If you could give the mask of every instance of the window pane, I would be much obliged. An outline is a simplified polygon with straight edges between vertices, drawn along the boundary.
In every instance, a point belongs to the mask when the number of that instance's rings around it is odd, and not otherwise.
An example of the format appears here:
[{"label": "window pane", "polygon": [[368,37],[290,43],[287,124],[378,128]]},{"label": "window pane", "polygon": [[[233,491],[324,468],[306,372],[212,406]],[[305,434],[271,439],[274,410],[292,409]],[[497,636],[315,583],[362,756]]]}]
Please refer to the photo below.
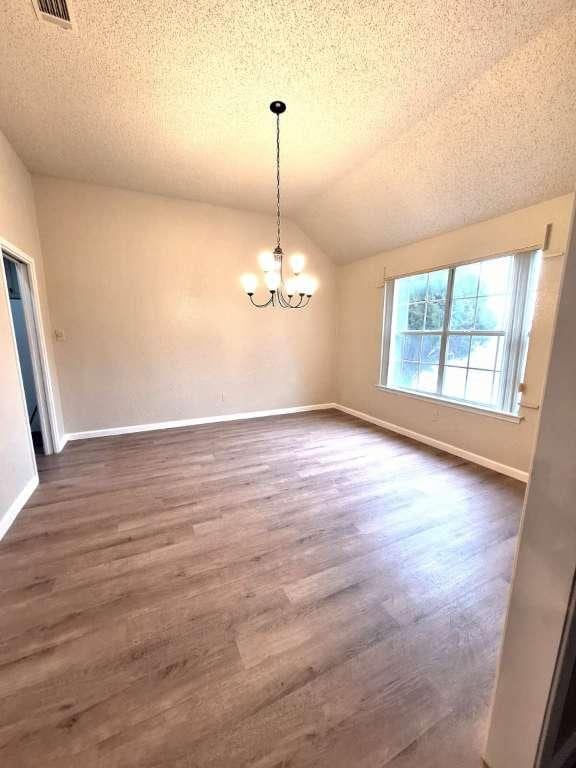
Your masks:
[{"label": "window pane", "polygon": [[440,354],[441,336],[439,335],[427,335],[422,338],[421,355],[421,361],[424,363],[438,363]]},{"label": "window pane", "polygon": [[448,397],[462,399],[464,398],[466,381],[466,368],[454,368],[447,366],[444,369],[442,394]]},{"label": "window pane", "polygon": [[425,300],[427,287],[428,277],[427,273],[421,275],[417,275],[410,278],[410,293],[409,298],[410,302]]},{"label": "window pane", "polygon": [[410,304],[408,308],[408,330],[422,330],[424,327],[424,322],[426,306],[426,302],[417,302],[419,303]]},{"label": "window pane", "polygon": [[396,347],[395,348],[394,356],[390,356],[387,379],[387,384],[391,386],[400,386],[402,363],[400,356],[401,345]]},{"label": "window pane", "polygon": [[423,391],[430,392],[437,392],[438,369],[438,365],[420,365],[418,384],[418,388]]},{"label": "window pane", "polygon": [[[442,396],[478,404],[502,406],[505,395],[506,403],[513,401],[509,388],[515,387],[523,362],[517,363],[517,340],[508,336],[509,321],[525,307],[525,296],[519,296],[512,307],[512,296],[531,279],[531,256],[510,255],[399,279],[394,282],[392,314],[389,339],[387,381],[393,386],[433,394],[437,392],[439,370],[442,378]],[[508,378],[508,356],[512,351],[514,369]],[[448,286],[451,282],[453,276],[451,304],[447,304]]]},{"label": "window pane", "polygon": [[393,309],[393,314],[395,329],[398,332],[404,331],[408,329],[408,322],[409,304],[401,304],[397,303],[395,298]]},{"label": "window pane", "polygon": [[409,302],[409,284],[408,279],[404,278],[395,280],[394,286],[394,307],[395,311],[400,305],[407,305]]},{"label": "window pane", "polygon": [[476,299],[454,299],[452,303],[452,309],[450,321],[450,330],[470,330],[474,328],[474,324],[476,308]]},{"label": "window pane", "polygon": [[402,355],[404,361],[411,361],[418,362],[420,359],[420,347],[422,336],[417,334],[406,334],[404,337],[404,341]]},{"label": "window pane", "polygon": [[504,257],[485,261],[481,265],[479,288],[479,295],[482,296],[498,294],[506,294],[509,290],[509,281],[510,269],[512,261],[512,257]]},{"label": "window pane", "polygon": [[407,303],[419,301],[424,301],[426,297],[428,278],[427,273],[399,279],[396,281],[397,295],[396,297],[399,303]]},{"label": "window pane", "polygon": [[430,273],[429,276],[427,296],[428,301],[444,300],[446,299],[447,285],[449,270],[441,270]]},{"label": "window pane", "polygon": [[416,389],[418,378],[418,363],[404,362],[401,369],[399,381],[397,383],[399,387]]},{"label": "window pane", "polygon": [[448,335],[446,359],[448,364],[452,366],[460,366],[467,367],[468,363],[469,350],[470,346],[470,336],[462,336]]},{"label": "window pane", "polygon": [[498,343],[499,337],[491,336],[473,336],[471,342],[469,365],[473,368],[479,368],[491,370],[495,368]]},{"label": "window pane", "polygon": [[466,387],[466,399],[470,401],[481,403],[490,403],[492,399],[492,395],[493,373],[488,371],[483,371],[469,370]]},{"label": "window pane", "polygon": [[444,302],[434,302],[426,304],[426,309],[425,330],[442,330],[444,322]]},{"label": "window pane", "polygon": [[504,296],[479,297],[476,315],[475,329],[480,330],[505,330],[506,321],[508,298]]},{"label": "window pane", "polygon": [[454,298],[472,298],[476,297],[478,290],[480,270],[480,264],[476,263],[461,266],[456,268],[454,280],[453,295]]}]

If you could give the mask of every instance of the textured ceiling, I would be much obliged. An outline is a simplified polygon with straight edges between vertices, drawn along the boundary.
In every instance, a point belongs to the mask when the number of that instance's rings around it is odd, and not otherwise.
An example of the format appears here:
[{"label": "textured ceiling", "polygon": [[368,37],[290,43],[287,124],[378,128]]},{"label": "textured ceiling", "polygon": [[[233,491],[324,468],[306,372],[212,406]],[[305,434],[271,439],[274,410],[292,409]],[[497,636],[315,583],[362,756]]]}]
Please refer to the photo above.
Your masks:
[{"label": "textured ceiling", "polygon": [[348,260],[569,190],[574,179],[576,0],[414,0],[375,2],[333,0],[215,1],[72,0],[76,23],[71,32],[37,21],[30,0],[0,0],[0,126],[32,171],[258,210],[270,210],[273,179],[273,119],[266,107],[274,97],[289,103],[283,123],[284,190],[288,209],[337,260]]},{"label": "textured ceiling", "polygon": [[576,182],[576,10],[561,17],[536,38],[514,52],[465,89],[389,143],[303,207],[295,217],[300,224],[337,262],[344,263],[539,202],[574,190]]}]

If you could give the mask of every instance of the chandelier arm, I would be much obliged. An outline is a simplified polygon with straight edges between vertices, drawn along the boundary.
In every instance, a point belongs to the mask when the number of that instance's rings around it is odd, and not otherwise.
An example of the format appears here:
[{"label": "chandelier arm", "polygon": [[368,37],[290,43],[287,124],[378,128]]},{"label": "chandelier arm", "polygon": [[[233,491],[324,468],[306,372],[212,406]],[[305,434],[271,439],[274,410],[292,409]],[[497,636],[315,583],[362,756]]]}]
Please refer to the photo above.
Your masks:
[{"label": "chandelier arm", "polygon": [[282,302],[282,306],[286,308],[294,308],[294,305],[292,303],[292,298],[291,296],[287,296],[282,289],[279,289],[279,297],[281,297]]},{"label": "chandelier arm", "polygon": [[293,296],[289,296],[285,295],[283,291],[279,291],[279,299],[280,303],[283,308],[290,308],[295,309],[299,307],[299,304],[293,304],[292,302]]},{"label": "chandelier arm", "polygon": [[249,294],[249,298],[252,305],[259,308],[263,308],[269,306],[271,303],[273,306],[273,293],[271,296],[265,303],[258,303],[254,301],[253,294]]},{"label": "chandelier arm", "polygon": [[291,307],[295,309],[296,309],[300,308],[302,301],[302,297],[298,295],[298,297],[295,297],[296,301],[296,303],[292,304],[291,302]]}]

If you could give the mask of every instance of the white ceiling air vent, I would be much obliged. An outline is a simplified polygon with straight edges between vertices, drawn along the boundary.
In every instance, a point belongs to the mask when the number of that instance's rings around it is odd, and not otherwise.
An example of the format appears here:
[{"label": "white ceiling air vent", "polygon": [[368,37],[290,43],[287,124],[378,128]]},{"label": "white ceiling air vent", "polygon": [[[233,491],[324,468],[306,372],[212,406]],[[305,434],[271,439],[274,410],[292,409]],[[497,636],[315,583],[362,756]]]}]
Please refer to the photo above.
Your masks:
[{"label": "white ceiling air vent", "polygon": [[36,14],[39,19],[54,23],[69,30],[72,26],[72,16],[70,6],[70,0],[32,0]]}]

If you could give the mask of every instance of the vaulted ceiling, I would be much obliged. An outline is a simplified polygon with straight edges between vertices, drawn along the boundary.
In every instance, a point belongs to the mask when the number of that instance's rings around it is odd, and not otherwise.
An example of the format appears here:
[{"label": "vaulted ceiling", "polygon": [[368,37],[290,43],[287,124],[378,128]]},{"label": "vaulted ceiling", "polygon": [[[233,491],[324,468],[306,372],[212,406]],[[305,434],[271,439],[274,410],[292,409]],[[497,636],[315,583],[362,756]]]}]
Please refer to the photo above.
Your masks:
[{"label": "vaulted ceiling", "polygon": [[289,103],[283,122],[283,173],[286,209],[337,261],[348,261],[572,190],[576,177],[576,0],[355,0],[226,0],[185,0],[141,1],[71,0],[75,26],[69,32],[37,19],[30,0],[4,0],[0,7],[0,126],[31,171],[255,210],[271,210],[274,178],[274,123],[267,104],[278,97]]}]

